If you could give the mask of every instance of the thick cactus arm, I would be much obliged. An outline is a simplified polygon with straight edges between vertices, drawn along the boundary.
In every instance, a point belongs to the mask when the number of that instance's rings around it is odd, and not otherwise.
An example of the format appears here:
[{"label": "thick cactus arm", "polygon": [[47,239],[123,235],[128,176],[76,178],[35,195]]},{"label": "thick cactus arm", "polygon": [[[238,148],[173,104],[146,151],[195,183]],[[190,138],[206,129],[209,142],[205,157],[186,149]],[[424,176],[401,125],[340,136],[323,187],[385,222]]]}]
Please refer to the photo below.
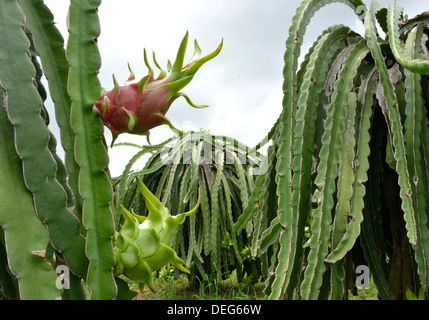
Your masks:
[{"label": "thick cactus arm", "polygon": [[344,121],[346,114],[345,106],[349,103],[349,97],[353,84],[353,80],[362,61],[369,51],[366,46],[366,42],[361,39],[352,50],[346,60],[338,76],[338,80],[335,82],[331,105],[329,107],[326,121],[324,125],[325,129],[322,139],[322,147],[320,153],[320,161],[317,170],[317,175],[314,182],[317,188],[313,196],[313,201],[318,206],[313,211],[313,222],[311,226],[312,235],[310,239],[310,252],[308,258],[308,264],[301,287],[302,296],[307,299],[317,299],[319,290],[322,283],[322,276],[325,269],[324,260],[328,252],[327,242],[329,238],[329,226],[331,222],[331,211],[333,207],[333,194],[335,187],[335,180],[337,176],[337,168],[334,164],[339,162],[339,152],[341,145],[341,136],[344,131]]},{"label": "thick cactus arm", "polygon": [[[350,213],[351,200],[353,192],[353,164],[355,153],[354,149],[356,143],[355,136],[355,121],[357,102],[356,93],[352,92],[349,95],[349,101],[346,108],[345,127],[342,137],[342,142],[340,150],[340,157],[337,186],[338,190],[337,195],[337,202],[335,210],[335,217],[333,225],[332,246],[334,248],[340,244],[342,237],[346,230],[349,211]],[[331,276],[332,299],[341,299],[344,294],[344,285],[343,285],[345,274],[343,266],[343,258],[332,265]]]},{"label": "thick cactus arm", "polygon": [[[412,195],[415,214],[417,237],[417,242],[414,248],[417,265],[417,271],[419,275],[422,288],[426,292],[428,288],[429,276],[429,251],[428,206],[427,199],[425,196],[425,190],[428,184],[427,180],[427,176],[424,172],[425,168],[422,165],[422,141],[421,137],[422,133],[422,126],[427,125],[422,121],[425,119],[426,109],[422,94],[421,75],[406,69],[404,70],[406,91],[405,96],[406,104],[405,111],[406,117],[404,125],[405,132],[404,135],[407,159],[410,177],[412,180],[411,186],[413,191]],[[405,48],[405,54],[412,58],[418,55],[424,26],[420,25],[411,30],[408,34]]]},{"label": "thick cactus arm", "polygon": [[[8,97],[8,105],[7,109],[9,118],[15,129],[15,143],[17,152],[23,162],[23,174],[27,188],[32,192],[37,216],[46,224],[53,246],[64,253],[64,256],[73,272],[82,276],[86,274],[85,257],[82,253],[86,242],[79,232],[79,225],[77,219],[67,208],[67,202],[66,193],[56,177],[57,169],[57,164],[51,152],[48,148],[49,138],[49,132],[44,121],[40,116],[42,108],[42,102],[39,93],[32,83],[35,76],[35,69],[28,55],[29,42],[21,26],[24,19],[20,8],[18,13],[14,16],[15,20],[5,18],[2,42],[7,50],[3,50],[0,69],[0,79]],[[20,14],[22,21],[18,22]],[[1,11],[8,12],[7,8]],[[14,9],[10,9],[13,14]]]},{"label": "thick cactus arm", "polygon": [[401,46],[401,41],[399,38],[399,28],[400,8],[396,6],[396,0],[395,0],[395,4],[389,6],[387,19],[388,23],[388,29],[389,41],[391,48],[396,60],[404,67],[412,72],[425,75],[429,75],[429,57],[422,58],[418,58],[416,54],[410,55],[410,52],[408,50],[404,50]]},{"label": "thick cactus arm", "polygon": [[[347,27],[339,25],[329,28],[319,39],[314,47],[310,56],[303,76],[298,99],[298,108],[296,118],[296,122],[295,139],[293,152],[294,156],[293,161],[293,171],[302,173],[293,176],[292,182],[293,190],[292,198],[294,214],[298,217],[295,234],[293,241],[294,244],[302,243],[304,226],[309,208],[309,191],[311,188],[311,170],[316,131],[316,125],[319,103],[319,98],[324,86],[330,68],[342,45],[346,39],[358,36]],[[297,262],[293,262],[293,270],[287,278],[287,281],[293,280],[289,286],[291,291],[297,284],[300,271],[298,266],[302,263],[302,248],[297,246],[297,253],[290,257]]]},{"label": "thick cactus arm", "polygon": [[[370,119],[372,112],[373,94],[378,74],[374,69],[363,82],[358,94],[358,102],[357,127],[356,156],[353,160],[354,172],[355,177],[353,184],[350,207],[344,214],[349,215],[349,221],[345,226],[344,234],[340,238],[341,240],[336,242],[333,250],[325,260],[328,263],[333,263],[343,258],[348,251],[352,248],[360,232],[360,225],[363,220],[362,211],[364,207],[365,185],[368,179],[367,172],[369,168],[369,163],[368,159],[370,152],[369,146],[370,136],[369,132],[370,124]],[[337,211],[336,216],[340,213]]]},{"label": "thick cactus arm", "polygon": [[108,169],[108,157],[103,134],[103,126],[98,116],[93,113],[93,105],[100,96],[101,88],[97,75],[101,62],[96,40],[100,32],[97,11],[100,1],[91,1],[73,0],[70,5],[68,19],[69,36],[66,53],[70,66],[69,73],[68,90],[72,100],[71,113],[71,122],[75,135],[74,147],[76,160],[79,165],[79,193],[75,197],[81,197],[83,202],[82,221],[87,230],[86,253],[90,261],[87,278],[87,282],[91,295],[91,299],[113,299],[117,292],[113,274],[115,259],[113,248],[114,222],[112,208],[112,186]]},{"label": "thick cactus arm", "polygon": [[[30,43],[30,47],[28,51],[30,55],[33,65],[36,71],[35,80],[35,86],[42,100],[42,106],[41,111],[42,117],[46,125],[49,125],[50,121],[49,115],[44,105],[47,97],[47,93],[42,83],[43,71],[37,59],[39,56],[36,50],[34,43],[33,35],[26,25],[24,30]],[[49,140],[48,147],[52,155],[55,159],[56,165],[57,166],[56,177],[59,182],[66,192],[67,200],[67,206],[70,208],[74,206],[74,196],[67,182],[67,174],[66,169],[61,159],[56,152],[57,142],[52,132],[48,128],[49,136]]]},{"label": "thick cactus arm", "polygon": [[[77,190],[78,174],[79,169],[74,157],[74,135],[70,121],[70,114],[71,102],[67,90],[68,68],[68,62],[65,55],[64,41],[60,33],[53,23],[53,16],[42,0],[33,1],[31,0],[22,0],[20,5],[26,16],[26,23],[32,33],[37,51],[40,57],[42,64],[44,73],[47,79],[51,96],[55,106],[55,117],[60,129],[61,144],[65,152],[65,163],[68,174],[68,183],[74,194],[78,194]],[[75,213],[81,222],[81,197],[75,197]]]},{"label": "thick cactus arm", "polygon": [[[334,2],[342,2],[348,5],[354,10],[359,6],[364,4],[360,1],[324,1],[306,0],[301,3],[293,18],[293,22],[289,30],[289,35],[286,41],[286,51],[284,57],[285,65],[283,73],[284,75],[283,90],[284,94],[283,103],[283,110],[280,118],[277,157],[277,184],[278,206],[280,218],[279,222],[285,229],[285,235],[283,244],[288,246],[282,249],[283,253],[287,255],[291,252],[291,240],[295,235],[293,234],[298,218],[291,214],[286,214],[292,211],[292,162],[293,157],[290,151],[293,147],[293,142],[295,126],[295,117],[297,106],[298,91],[297,84],[298,80],[297,75],[298,58],[300,54],[300,49],[306,28],[315,12],[325,5]],[[274,281],[273,286],[273,291],[269,299],[278,299],[282,295],[282,291],[289,264],[285,263],[281,269],[277,267],[276,274],[279,278]]]},{"label": "thick cactus arm", "polygon": [[378,70],[381,84],[383,89],[383,93],[386,100],[386,106],[387,110],[383,110],[391,133],[390,139],[393,146],[395,148],[394,157],[396,161],[395,168],[398,175],[398,183],[400,187],[400,195],[402,202],[402,208],[404,212],[404,218],[406,223],[407,235],[411,244],[416,244],[416,224],[412,202],[412,192],[407,165],[406,152],[404,144],[404,138],[399,110],[398,109],[398,104],[392,83],[390,81],[389,75],[381,49],[377,41],[377,36],[375,26],[374,16],[378,10],[378,6],[373,2],[370,10],[367,11],[365,21],[365,34],[368,46],[375,61],[375,64]]},{"label": "thick cactus arm", "polygon": [[[14,144],[14,130],[8,119],[5,107],[7,99],[6,94],[0,85],[0,138],[0,184],[0,225],[4,232],[0,232],[2,246],[6,249],[7,257],[6,261],[13,276],[18,280],[19,297],[24,300],[29,299],[46,299],[53,300],[61,294],[55,286],[56,274],[52,266],[44,262],[43,258],[33,255],[32,251],[44,252],[49,241],[49,236],[44,226],[35,214],[32,195],[26,187],[22,175],[22,162],[17,156]],[[16,5],[16,1],[9,1],[9,6],[5,6],[6,0],[0,4],[1,12],[7,12],[10,18],[12,12],[10,4]],[[8,19],[2,17],[0,23],[0,30]],[[6,34],[2,30],[2,35]]]}]

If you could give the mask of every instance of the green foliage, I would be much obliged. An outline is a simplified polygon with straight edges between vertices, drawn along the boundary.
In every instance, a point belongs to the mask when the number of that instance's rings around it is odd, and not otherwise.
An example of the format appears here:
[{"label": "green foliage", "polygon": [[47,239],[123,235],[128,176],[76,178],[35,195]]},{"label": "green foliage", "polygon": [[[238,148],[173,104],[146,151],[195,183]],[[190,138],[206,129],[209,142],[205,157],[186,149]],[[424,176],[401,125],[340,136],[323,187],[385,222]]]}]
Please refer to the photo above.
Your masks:
[{"label": "green foliage", "polygon": [[[260,170],[261,155],[232,138],[212,135],[204,132],[191,132],[180,136],[176,136],[157,146],[143,146],[128,163],[121,177],[117,178],[115,185],[117,206],[122,205],[140,216],[148,216],[148,211],[138,187],[139,177],[149,189],[173,215],[192,209],[200,197],[200,205],[197,211],[186,220],[178,229],[173,239],[172,247],[190,269],[192,281],[208,282],[210,278],[219,280],[227,278],[232,271],[237,270],[237,277],[241,280],[246,272],[257,279],[259,275],[258,266],[247,253],[252,243],[245,230],[236,234],[234,225],[246,206],[256,175]],[[143,168],[131,170],[138,159],[147,154],[151,155]],[[261,223],[262,210],[260,215],[250,219],[249,225]],[[117,215],[117,222],[121,221]]]},{"label": "green foliage", "polygon": [[[80,299],[85,298],[82,282],[93,299],[113,299],[118,291],[113,275],[115,260],[112,241],[114,230],[112,203],[112,187],[107,166],[108,162],[107,150],[103,138],[103,127],[100,119],[93,114],[92,108],[101,91],[97,75],[101,63],[96,42],[99,32],[97,9],[99,2],[74,0],[70,3],[68,25],[70,35],[65,49],[63,39],[53,23],[53,16],[42,1],[18,1],[8,0],[0,2],[1,20],[0,25],[2,45],[0,57],[0,81],[2,89],[2,100],[0,126],[2,133],[2,147],[0,153],[2,163],[0,223],[4,229],[2,236],[2,251],[7,253],[8,265],[2,267],[2,297],[11,298],[7,293],[14,292],[19,299],[53,299],[57,297]],[[61,133],[61,142],[66,152],[65,165],[56,153],[56,140],[48,128],[49,116],[44,106],[47,94],[40,80],[45,70]],[[64,264],[69,272],[70,289],[62,290],[57,283],[56,267]],[[41,66],[36,58],[40,56]]]},{"label": "green foliage", "polygon": [[112,204],[112,189],[108,167],[108,156],[103,134],[103,126],[100,120],[92,111],[94,103],[100,95],[101,87],[97,75],[101,62],[97,45],[94,41],[100,34],[97,11],[97,7],[102,1],[72,1],[69,10],[68,27],[70,31],[66,52],[66,56],[70,65],[69,72],[68,91],[72,101],[70,114],[71,124],[75,134],[74,139],[74,150],[75,160],[79,167],[78,189],[74,196],[82,198],[82,222],[87,230],[86,253],[90,261],[87,277],[87,281],[94,299],[113,299],[116,294],[116,287],[112,271],[115,264],[115,258],[113,250],[112,236],[114,229]]},{"label": "green foliage", "polygon": [[[427,61],[429,61],[427,42],[429,31],[426,20],[421,17],[405,21],[394,5],[382,10],[375,1],[369,10],[361,1],[326,1],[304,0],[296,11],[286,43],[282,113],[268,136],[274,143],[268,150],[267,174],[257,179],[248,206],[236,224],[237,231],[241,230],[252,217],[257,216],[259,207],[265,207],[262,214],[267,226],[253,225],[252,236],[257,239],[257,247],[252,252],[253,257],[267,260],[266,291],[270,299],[345,299],[357,265],[368,265],[381,299],[403,299],[406,286],[428,292],[428,250],[429,240],[427,200],[428,196],[428,165],[427,161],[428,103]],[[324,31],[308,52],[298,71],[298,58],[306,27],[317,10],[332,2],[341,2],[347,5],[364,21],[365,33],[362,37],[344,26],[334,26]],[[376,20],[387,33],[385,40],[381,38],[376,28]],[[278,215],[272,215],[272,199],[278,197]],[[412,259],[406,254],[411,247]]]},{"label": "green foliage", "polygon": [[[54,287],[56,275],[47,264],[41,263],[43,258],[33,254],[38,250],[44,250],[49,240],[47,232],[36,216],[32,197],[21,176],[14,174],[22,171],[22,163],[15,155],[13,140],[13,128],[8,119],[5,108],[4,88],[1,88],[2,105],[0,107],[0,144],[2,152],[0,154],[0,164],[2,168],[6,168],[10,170],[2,170],[0,176],[1,185],[8,187],[0,189],[0,222],[2,226],[0,248],[1,252],[0,285],[2,298],[15,299],[18,295],[23,299],[29,299],[37,297],[41,299],[54,299],[60,292]],[[13,214],[16,219],[9,219],[8,214]],[[19,284],[16,277],[20,279]],[[10,273],[14,274],[13,278]]]}]

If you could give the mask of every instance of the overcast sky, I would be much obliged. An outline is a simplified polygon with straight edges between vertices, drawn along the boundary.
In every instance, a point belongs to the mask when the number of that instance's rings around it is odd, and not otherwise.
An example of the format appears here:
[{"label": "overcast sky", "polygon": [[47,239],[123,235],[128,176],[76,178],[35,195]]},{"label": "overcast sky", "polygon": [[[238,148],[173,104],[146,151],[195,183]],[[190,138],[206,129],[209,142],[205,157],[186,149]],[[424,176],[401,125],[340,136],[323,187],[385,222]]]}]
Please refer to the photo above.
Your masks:
[{"label": "overcast sky", "polygon": [[[197,104],[209,104],[209,109],[195,109],[189,106],[182,97],[173,102],[167,116],[176,127],[185,131],[203,128],[214,134],[233,137],[252,147],[268,133],[281,111],[283,55],[285,50],[285,43],[292,18],[301,0],[158,0],[154,1],[136,0],[103,0],[99,10],[101,33],[98,41],[102,62],[99,77],[102,86],[109,90],[113,87],[112,72],[121,85],[129,76],[127,65],[128,61],[139,79],[148,73],[143,60],[143,47],[151,55],[152,51],[156,52],[158,62],[165,68],[168,59],[174,62],[178,47],[185,33],[189,30],[189,40],[185,64],[193,55],[193,41],[196,37],[204,55],[214,51],[223,38],[224,44],[221,53],[214,59],[205,64],[196,74],[192,82],[182,90]],[[305,54],[312,43],[327,27],[337,24],[345,24],[362,34],[362,25],[350,8],[342,4],[331,4],[318,11],[308,27],[301,52]],[[129,159],[137,150],[132,148],[116,147],[109,150],[111,176],[120,175]],[[67,39],[66,16],[70,0],[43,0],[53,13],[55,22],[65,38]],[[399,0],[398,5],[405,7],[405,13],[411,17],[429,9],[426,0]],[[151,143],[159,143],[172,136],[172,132],[166,125],[151,130]],[[146,144],[146,137],[123,134],[116,141]],[[111,132],[105,127],[106,141],[110,144]],[[384,8],[394,1],[377,1]],[[54,120],[50,130],[58,132]],[[151,59],[152,69],[157,70]],[[63,152],[59,145],[58,154]],[[370,1],[364,1],[369,7]]]}]

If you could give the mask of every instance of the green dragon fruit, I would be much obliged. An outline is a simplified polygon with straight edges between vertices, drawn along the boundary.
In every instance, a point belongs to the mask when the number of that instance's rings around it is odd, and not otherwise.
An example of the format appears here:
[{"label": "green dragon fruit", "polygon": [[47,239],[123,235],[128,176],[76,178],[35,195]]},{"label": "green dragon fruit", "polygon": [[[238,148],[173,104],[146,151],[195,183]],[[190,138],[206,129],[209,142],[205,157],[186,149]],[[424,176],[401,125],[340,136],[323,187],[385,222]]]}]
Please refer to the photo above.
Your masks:
[{"label": "green dragon fruit", "polygon": [[165,115],[169,109],[173,101],[179,97],[184,97],[191,106],[197,108],[203,108],[207,105],[195,105],[186,94],[179,92],[182,89],[192,80],[194,75],[203,64],[217,56],[222,48],[223,40],[216,50],[207,56],[201,57],[201,51],[195,39],[194,45],[195,49],[194,54],[189,63],[183,67],[184,58],[188,40],[188,32],[187,32],[180,45],[174,64],[168,62],[167,71],[162,69],[157,62],[154,53],[153,58],[155,64],[160,71],[159,77],[155,78],[154,73],[149,64],[147,59],[146,50],[144,50],[144,61],[150,72],[140,80],[136,80],[134,74],[129,66],[130,76],[124,85],[120,87],[113,74],[114,88],[110,91],[103,90],[101,96],[96,102],[94,106],[94,112],[100,116],[103,122],[110,130],[113,138],[112,145],[118,135],[125,132],[133,134],[146,135],[149,142],[149,130],[160,125],[167,125],[176,132],[181,133],[181,131],[175,128],[170,121]]},{"label": "green dragon fruit", "polygon": [[152,273],[157,270],[170,263],[185,273],[190,273],[184,266],[184,261],[178,257],[176,253],[170,246],[176,227],[184,222],[187,217],[196,211],[200,203],[199,197],[197,203],[191,211],[174,216],[171,216],[168,210],[150,191],[138,177],[137,180],[137,185],[144,197],[149,213],[147,217],[134,214],[130,212],[122,206],[118,206],[124,219],[124,223],[121,228],[120,232],[115,232],[115,241],[114,248],[116,259],[116,275],[123,275],[139,284],[140,290],[146,285],[153,291],[155,291]]}]

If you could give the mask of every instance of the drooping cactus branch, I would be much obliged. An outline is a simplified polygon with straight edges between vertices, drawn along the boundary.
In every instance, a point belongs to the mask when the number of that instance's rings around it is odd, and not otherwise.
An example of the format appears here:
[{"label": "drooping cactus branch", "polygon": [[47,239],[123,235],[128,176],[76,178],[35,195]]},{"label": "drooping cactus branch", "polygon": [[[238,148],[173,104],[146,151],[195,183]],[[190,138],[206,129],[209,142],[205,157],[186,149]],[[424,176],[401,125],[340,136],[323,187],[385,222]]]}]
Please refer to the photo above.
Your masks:
[{"label": "drooping cactus branch", "polygon": [[[261,230],[254,225],[253,235],[259,237],[259,252],[253,256],[260,257],[268,252],[274,260],[265,286],[270,298],[339,299],[347,298],[350,278],[356,275],[350,263],[368,264],[382,299],[401,299],[406,297],[405,286],[412,287],[413,292],[419,292],[420,288],[428,295],[428,241],[429,237],[427,208],[428,188],[427,144],[428,124],[427,105],[429,101],[427,71],[428,36],[427,13],[411,20],[401,19],[400,10],[393,5],[384,10],[374,1],[369,9],[360,1],[326,1],[304,0],[296,11],[286,44],[284,76],[284,94],[282,114],[267,136],[275,142],[268,149],[268,168],[272,175],[258,178],[247,208],[235,225],[240,231],[257,211],[253,204],[270,205],[267,199],[275,194],[278,198],[278,215],[274,218],[265,215],[269,226]],[[331,27],[322,34],[310,49],[298,70],[297,61],[306,27],[314,13],[322,7],[333,2],[341,2],[352,8],[364,24],[365,34],[361,36],[342,26]],[[404,243],[411,246],[417,268],[414,273]],[[377,21],[388,35],[388,40],[382,40],[376,28]],[[275,176],[275,185],[269,187],[271,178]]]}]

